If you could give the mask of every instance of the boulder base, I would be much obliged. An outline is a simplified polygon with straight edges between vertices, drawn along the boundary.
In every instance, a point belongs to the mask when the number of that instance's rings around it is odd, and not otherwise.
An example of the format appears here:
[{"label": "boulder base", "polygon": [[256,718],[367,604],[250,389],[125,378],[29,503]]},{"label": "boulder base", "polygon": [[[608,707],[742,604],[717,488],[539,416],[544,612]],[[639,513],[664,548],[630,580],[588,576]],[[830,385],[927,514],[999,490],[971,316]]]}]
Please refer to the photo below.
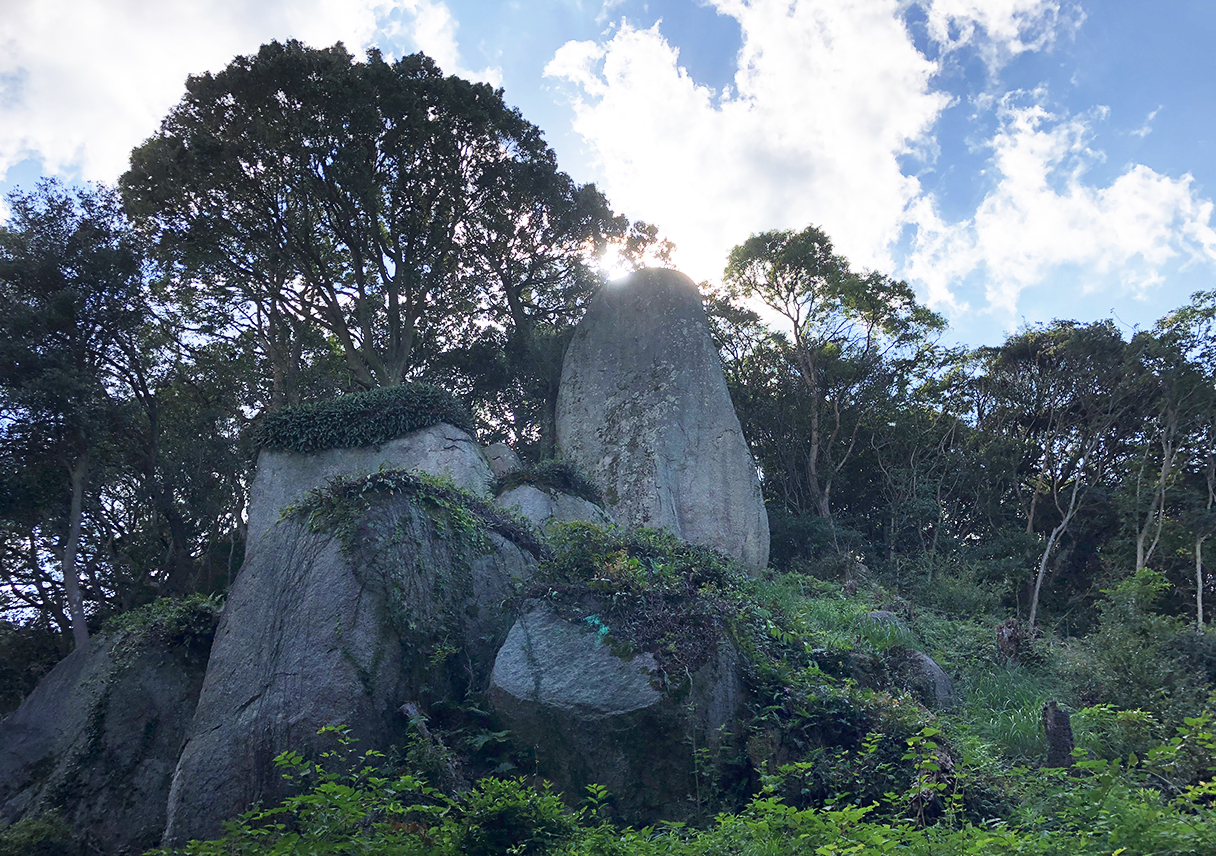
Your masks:
[{"label": "boulder base", "polygon": [[174,768],[181,751],[202,686],[210,635],[177,645],[144,640],[130,633],[94,635],[87,647],[71,653],[45,677],[19,708],[0,723],[0,821],[6,824],[55,809],[93,853],[141,853],[159,843],[166,819],[166,801]]},{"label": "boulder base", "polygon": [[725,639],[714,656],[678,688],[679,700],[663,686],[655,659],[649,654],[619,657],[592,627],[580,627],[558,616],[547,604],[532,601],[514,625],[496,658],[491,680],[491,699],[516,739],[522,745],[535,747],[539,772],[575,801],[590,783],[603,784],[613,796],[613,806],[622,818],[636,824],[687,818],[697,783],[697,746],[716,752],[737,718],[741,703],[737,652]]},{"label": "boulder base", "polygon": [[754,464],[733,407],[697,288],[687,276],[671,270],[643,270],[600,289],[576,330],[565,356],[556,407],[558,448],[587,474],[600,490],[615,521],[625,527],[667,527],[686,541],[713,547],[755,570],[767,565],[769,545],[768,521]]},{"label": "boulder base", "polygon": [[534,559],[511,542],[489,531],[479,538],[463,538],[434,519],[414,499],[400,494],[373,498],[350,547],[329,534],[309,530],[303,521],[288,518],[273,525],[257,551],[251,552],[231,591],[216,638],[191,733],[173,778],[165,840],[168,845],[219,834],[221,822],[259,800],[271,805],[284,795],[284,783],[272,760],[286,749],[309,753],[325,746],[316,733],[324,726],[347,725],[363,749],[382,749],[405,734],[407,719],[400,709],[412,702],[424,709],[439,701],[460,702],[468,692],[485,690],[495,653],[512,622],[504,604],[512,593],[512,578],[527,578]]}]

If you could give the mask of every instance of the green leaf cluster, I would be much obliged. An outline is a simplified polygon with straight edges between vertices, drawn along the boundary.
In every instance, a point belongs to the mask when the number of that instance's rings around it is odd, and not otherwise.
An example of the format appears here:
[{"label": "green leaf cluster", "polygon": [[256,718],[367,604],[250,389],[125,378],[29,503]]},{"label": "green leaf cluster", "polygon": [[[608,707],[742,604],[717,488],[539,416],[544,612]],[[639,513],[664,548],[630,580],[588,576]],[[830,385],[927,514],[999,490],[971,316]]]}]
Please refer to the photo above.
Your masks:
[{"label": "green leaf cluster", "polygon": [[108,619],[102,631],[123,634],[126,644],[193,645],[201,641],[210,642],[223,607],[224,596],[197,593],[179,598],[160,598],[143,606]]},{"label": "green leaf cluster", "polygon": [[286,407],[266,414],[255,430],[255,444],[262,449],[311,453],[336,448],[355,448],[383,444],[410,432],[444,422],[472,433],[474,429],[473,417],[446,391],[430,384],[414,383],[374,389],[341,397],[330,401]]}]

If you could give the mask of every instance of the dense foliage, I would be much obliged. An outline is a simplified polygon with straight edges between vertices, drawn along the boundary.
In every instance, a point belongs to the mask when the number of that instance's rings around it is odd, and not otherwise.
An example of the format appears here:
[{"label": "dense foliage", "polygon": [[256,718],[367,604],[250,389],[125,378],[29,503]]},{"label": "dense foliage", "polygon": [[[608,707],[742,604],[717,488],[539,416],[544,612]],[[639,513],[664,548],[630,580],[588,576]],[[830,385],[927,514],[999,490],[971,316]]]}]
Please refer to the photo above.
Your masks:
[{"label": "dense foliage", "polygon": [[471,414],[448,392],[430,384],[417,383],[380,388],[344,396],[328,401],[289,406],[266,414],[254,431],[254,443],[262,449],[302,452],[314,452],[337,448],[353,448],[383,444],[406,433],[440,423],[448,423],[468,431],[475,430]]},{"label": "dense foliage", "polygon": [[[235,821],[226,840],[190,845],[188,853],[620,854],[815,853],[1213,853],[1215,640],[1210,628],[1211,542],[1216,532],[1216,291],[1202,292],[1146,330],[1064,320],[1024,327],[994,347],[947,349],[937,340],[944,324],[902,281],[853,269],[819,228],[751,235],[732,253],[720,287],[703,287],[732,398],[759,469],[772,531],[771,569],[748,579],[718,556],[658,533],[566,526],[548,540],[482,498],[429,479],[392,472],[331,484],[292,512],[350,542],[363,510],[382,493],[406,494],[464,535],[498,531],[545,560],[521,599],[540,598],[628,652],[651,652],[675,684],[726,636],[744,656],[751,707],[745,728],[715,758],[699,757],[696,825],[634,830],[610,824],[611,794],[553,795],[527,773],[528,759],[482,709],[465,711],[464,733],[418,736],[396,757],[283,757],[299,795]],[[102,626],[173,640],[204,637],[243,557],[248,482],[258,448],[305,451],[376,444],[440,420],[516,446],[526,465],[495,488],[534,484],[597,499],[594,486],[556,457],[554,410],[564,348],[596,287],[595,256],[611,243],[633,262],[666,252],[654,227],[615,216],[601,193],[562,174],[539,132],[490,87],[444,76],[426,56],[354,59],[342,46],[317,50],[275,43],[196,79],[113,190],[46,183],[10,196],[0,246],[0,715],[12,710],[54,664]],[[0,830],[0,853],[70,852],[65,822],[50,814]],[[1079,758],[1070,774],[1045,772],[1044,703],[1072,710]],[[956,680],[956,707],[931,714],[908,666],[915,651],[929,653]],[[484,777],[463,790],[433,776],[457,753]]]}]

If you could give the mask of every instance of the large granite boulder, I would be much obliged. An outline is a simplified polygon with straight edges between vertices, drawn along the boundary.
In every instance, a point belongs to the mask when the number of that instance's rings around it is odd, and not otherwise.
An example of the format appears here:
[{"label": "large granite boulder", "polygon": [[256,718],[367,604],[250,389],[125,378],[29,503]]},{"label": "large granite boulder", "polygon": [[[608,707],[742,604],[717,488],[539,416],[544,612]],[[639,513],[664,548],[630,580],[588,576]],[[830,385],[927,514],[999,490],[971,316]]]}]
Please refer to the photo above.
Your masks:
[{"label": "large granite boulder", "polygon": [[208,614],[190,633],[162,636],[145,628],[94,635],[89,644],[61,661],[39,684],[18,709],[0,723],[0,825],[54,810],[73,828],[88,851],[110,854],[141,853],[159,843],[166,821],[166,801],[174,768],[183,747],[202,684],[215,616]]},{"label": "large granite boulder", "polygon": [[338,477],[352,477],[387,469],[424,472],[449,477],[457,486],[478,494],[486,493],[493,478],[491,470],[477,443],[466,431],[445,423],[439,423],[378,445],[350,448],[338,448],[309,453],[263,449],[258,456],[256,473],[250,492],[247,551],[252,551],[281,515],[283,509],[304,498],[309,492]]},{"label": "large granite boulder", "polygon": [[602,493],[611,514],[621,526],[668,528],[683,539],[715,548],[755,570],[767,565],[770,533],[756,470],[733,407],[698,290],[689,278],[672,270],[644,270],[600,289],[575,332],[565,356],[557,401],[557,441],[560,452],[586,472]]},{"label": "large granite boulder", "polygon": [[[315,751],[324,745],[317,733],[322,726],[347,725],[363,749],[383,749],[406,734],[407,718],[401,709],[427,711],[438,702],[456,702],[486,688],[496,651],[513,621],[504,604],[513,592],[513,579],[528,577],[539,545],[521,530],[513,531],[505,517],[494,520],[490,504],[453,511],[459,495],[435,496],[431,487],[402,473],[380,473],[316,496],[310,506],[272,525],[257,550],[251,552],[230,593],[216,637],[191,732],[173,779],[165,838],[167,845],[218,834],[221,822],[259,801],[270,805],[284,795],[284,784],[272,761],[283,750]],[[373,480],[385,489],[368,493]]]},{"label": "large granite boulder", "polygon": [[554,523],[589,522],[604,526],[612,525],[612,518],[599,506],[587,499],[547,487],[527,484],[523,484],[503,492],[495,500],[496,504],[507,509],[513,509],[542,531],[548,530]]},{"label": "large granite boulder", "polygon": [[670,680],[651,653],[621,653],[592,622],[573,623],[542,601],[528,602],[498,653],[492,674],[490,695],[496,709],[519,744],[535,747],[537,769],[563,792],[576,800],[592,782],[607,786],[619,817],[636,824],[688,818],[699,775],[709,775],[704,759],[716,757],[735,726],[742,704],[738,653],[724,636],[703,663],[693,673]]}]

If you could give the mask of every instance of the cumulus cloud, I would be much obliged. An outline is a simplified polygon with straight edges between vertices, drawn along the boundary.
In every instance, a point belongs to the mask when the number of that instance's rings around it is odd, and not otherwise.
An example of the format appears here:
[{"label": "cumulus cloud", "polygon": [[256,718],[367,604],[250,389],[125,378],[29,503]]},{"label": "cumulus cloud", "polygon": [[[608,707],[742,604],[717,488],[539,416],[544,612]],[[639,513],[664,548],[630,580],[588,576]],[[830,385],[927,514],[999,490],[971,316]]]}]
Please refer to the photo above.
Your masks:
[{"label": "cumulus cloud", "polygon": [[919,199],[912,216],[920,228],[906,272],[927,286],[930,298],[939,304],[955,305],[951,286],[977,271],[983,273],[989,306],[1013,313],[1021,291],[1045,280],[1052,269],[1075,264],[1083,273],[1091,289],[1113,277],[1124,287],[1138,291],[1162,281],[1162,267],[1171,262],[1216,261],[1216,233],[1210,224],[1214,204],[1198,196],[1190,173],[1174,179],[1139,164],[1129,166],[1105,188],[1085,183],[1086,172],[1103,156],[1089,147],[1093,122],[1105,116],[1101,109],[1083,117],[1050,113],[1043,105],[1044,92],[1005,95],[998,108],[999,129],[990,142],[996,182],[971,219],[948,225],[937,215],[931,198]]},{"label": "cumulus cloud", "polygon": [[1063,6],[1056,0],[927,0],[924,4],[929,35],[944,51],[951,52],[967,46],[975,47],[988,64],[990,71],[995,71],[1018,54],[1049,48],[1061,34],[1074,34],[1085,18],[1079,6]]},{"label": "cumulus cloud", "polygon": [[[42,160],[44,173],[78,173],[86,179],[112,180],[124,169],[131,148],[153,133],[164,114],[180,99],[187,74],[221,69],[234,55],[252,53],[266,40],[294,38],[319,47],[341,40],[354,52],[370,44],[382,23],[411,48],[431,52],[448,72],[461,72],[455,38],[455,24],[441,0],[272,0],[256,3],[216,0],[7,0],[0,22],[0,177],[14,164],[30,157]],[[494,80],[493,69],[473,75]]]},{"label": "cumulus cloud", "polygon": [[[605,40],[567,42],[546,67],[547,76],[565,81],[573,94],[574,128],[588,144],[603,189],[628,215],[658,223],[676,244],[675,263],[697,279],[720,276],[729,249],[757,230],[821,225],[855,265],[893,271],[916,282],[935,306],[961,311],[958,285],[984,276],[990,307],[1011,310],[1021,292],[1063,265],[1083,265],[1092,285],[1114,278],[1137,290],[1159,281],[1166,263],[1213,257],[1211,203],[1201,198],[1190,174],[1175,179],[1134,164],[1105,188],[1088,184],[1086,169],[1102,156],[1089,148],[1090,128],[1102,111],[1083,116],[1052,115],[1042,104],[1044,93],[986,94],[975,107],[982,116],[996,112],[997,132],[986,144],[991,189],[970,218],[949,222],[915,175],[935,153],[937,120],[952,102],[939,77],[946,56],[965,47],[988,60],[991,71],[1016,54],[1045,49],[1081,20],[1077,9],[1051,0],[920,0],[929,37],[941,48],[937,62],[918,50],[907,25],[905,0],[711,0],[719,13],[736,18],[743,37],[733,86],[719,92],[697,83],[680,64],[679,49],[664,38],[661,21],[644,30],[622,21]],[[911,237],[911,252],[894,258],[901,237]]]},{"label": "cumulus cloud", "polygon": [[919,182],[901,171],[899,160],[925,135],[950,99],[929,89],[936,66],[915,50],[895,0],[848,4],[836,2],[719,2],[718,9],[737,18],[744,37],[733,89],[720,94],[696,83],[679,64],[679,51],[663,37],[660,26],[639,30],[624,22],[607,43],[570,42],[559,50],[545,73],[575,84],[575,130],[591,145],[604,188],[615,203],[634,216],[660,223],[677,245],[676,262],[697,278],[720,275],[727,250],[754,230],[812,223],[824,224],[844,252],[863,264],[889,263],[888,248],[901,228],[902,210],[919,194]]}]

